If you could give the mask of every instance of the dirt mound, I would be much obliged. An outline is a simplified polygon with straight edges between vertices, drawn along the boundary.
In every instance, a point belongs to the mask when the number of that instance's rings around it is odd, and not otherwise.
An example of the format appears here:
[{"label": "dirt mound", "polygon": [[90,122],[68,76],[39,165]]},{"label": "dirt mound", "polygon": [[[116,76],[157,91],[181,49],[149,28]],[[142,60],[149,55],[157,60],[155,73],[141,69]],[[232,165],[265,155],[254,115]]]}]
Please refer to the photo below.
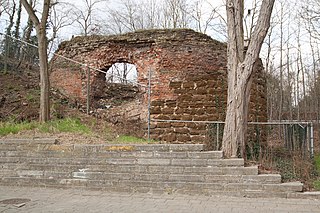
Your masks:
[{"label": "dirt mound", "polygon": [[1,86],[0,87],[0,121],[12,120],[17,121],[35,120],[38,118],[39,100],[40,91],[39,84],[39,80],[38,73],[34,72],[25,72],[27,73],[7,74],[1,74],[0,77]]}]

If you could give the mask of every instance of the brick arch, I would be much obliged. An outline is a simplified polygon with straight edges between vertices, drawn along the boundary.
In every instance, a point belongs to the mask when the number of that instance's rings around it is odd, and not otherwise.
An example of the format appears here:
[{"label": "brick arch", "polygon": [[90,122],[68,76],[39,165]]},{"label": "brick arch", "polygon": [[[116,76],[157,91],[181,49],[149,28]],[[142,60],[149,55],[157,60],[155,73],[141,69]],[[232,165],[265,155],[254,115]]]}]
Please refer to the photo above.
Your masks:
[{"label": "brick arch", "polygon": [[[60,45],[56,53],[99,69],[104,69],[117,62],[127,62],[135,65],[139,73],[138,83],[148,85],[148,74],[150,70],[152,74],[151,83],[152,87],[151,98],[151,118],[158,119],[191,120],[198,121],[224,121],[225,113],[227,86],[227,65],[226,44],[213,40],[209,36],[186,29],[176,29],[174,30],[148,30],[114,36],[99,36],[77,37]],[[85,85],[86,79],[85,71],[83,67],[76,66],[62,58],[54,56],[52,63],[51,84],[70,97],[84,101],[86,96],[86,89]],[[202,143],[207,140],[205,125],[166,123],[153,123],[151,134],[153,138],[171,142]],[[251,96],[249,120],[262,121],[267,120],[266,103],[266,90],[262,64],[259,60]],[[127,112],[122,113],[125,121],[136,113],[140,114],[137,120],[146,123],[147,97],[146,93],[141,93],[141,98],[124,107],[132,109],[129,116]],[[91,77],[92,88],[99,86],[98,80],[101,74],[94,72]],[[112,112],[107,112],[112,116]]]}]

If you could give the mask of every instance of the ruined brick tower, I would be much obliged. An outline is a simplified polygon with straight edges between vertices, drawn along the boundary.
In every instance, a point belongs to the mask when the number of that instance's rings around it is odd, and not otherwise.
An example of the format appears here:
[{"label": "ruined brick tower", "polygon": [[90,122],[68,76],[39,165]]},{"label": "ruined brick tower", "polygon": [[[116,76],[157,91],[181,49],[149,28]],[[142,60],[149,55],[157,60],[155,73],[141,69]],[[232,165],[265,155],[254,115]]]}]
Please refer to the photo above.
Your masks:
[{"label": "ruined brick tower", "polygon": [[[138,73],[138,83],[148,86],[148,76],[151,71],[151,118],[157,120],[171,120],[198,121],[196,122],[168,122],[152,121],[150,134],[153,139],[161,140],[173,143],[205,143],[208,139],[208,126],[203,121],[224,121],[225,116],[227,85],[227,51],[226,44],[216,41],[206,35],[187,29],[175,29],[173,30],[148,30],[113,36],[99,36],[77,37],[60,45],[56,53],[63,56],[101,70],[106,70],[116,62],[127,62],[135,65]],[[87,68],[56,56],[52,60],[51,85],[69,97],[84,103],[86,95]],[[122,122],[130,122],[134,125],[141,124],[140,131],[145,134],[145,126],[148,116],[148,96],[145,89],[141,88],[138,96],[134,99],[108,109],[108,119],[118,118]],[[266,121],[267,117],[266,90],[265,79],[261,61],[258,60],[252,88],[249,115],[249,121]],[[105,78],[103,73],[91,72],[91,85],[93,97],[104,88]]]}]

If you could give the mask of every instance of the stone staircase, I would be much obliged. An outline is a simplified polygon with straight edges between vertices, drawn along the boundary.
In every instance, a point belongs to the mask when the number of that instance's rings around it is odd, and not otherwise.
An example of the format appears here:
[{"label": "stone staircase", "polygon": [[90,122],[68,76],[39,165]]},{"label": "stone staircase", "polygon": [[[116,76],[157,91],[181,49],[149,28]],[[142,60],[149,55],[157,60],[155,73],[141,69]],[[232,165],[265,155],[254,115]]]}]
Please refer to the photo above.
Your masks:
[{"label": "stone staircase", "polygon": [[299,182],[287,183],[281,183],[281,176],[277,174],[258,174],[258,166],[244,167],[244,159],[224,159],[221,151],[204,151],[204,145],[170,144],[140,145],[58,145],[54,139],[9,139],[0,141],[0,185],[29,186],[54,187],[63,188],[67,187],[132,192],[159,193],[173,193],[240,196],[253,197],[289,197],[302,191],[303,184]]}]

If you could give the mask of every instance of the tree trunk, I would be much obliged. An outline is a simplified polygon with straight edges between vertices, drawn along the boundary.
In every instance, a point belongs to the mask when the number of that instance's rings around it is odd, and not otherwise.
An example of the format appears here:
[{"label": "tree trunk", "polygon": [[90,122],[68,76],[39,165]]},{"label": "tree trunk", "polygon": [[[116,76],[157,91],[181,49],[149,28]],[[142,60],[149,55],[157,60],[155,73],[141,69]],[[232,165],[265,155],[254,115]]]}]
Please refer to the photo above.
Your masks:
[{"label": "tree trunk", "polygon": [[50,118],[50,106],[49,99],[50,89],[49,78],[48,67],[47,46],[47,42],[45,30],[41,29],[39,29],[37,35],[38,33],[38,47],[40,66],[40,92],[41,90],[40,99],[40,116],[39,118],[40,122],[45,122],[49,120]]},{"label": "tree trunk", "polygon": [[50,89],[49,83],[48,62],[47,49],[46,26],[50,8],[50,0],[44,0],[41,21],[39,19],[36,15],[34,10],[31,4],[26,1],[28,0],[20,0],[26,10],[35,27],[38,40],[38,48],[40,68],[40,111],[39,118],[40,122],[47,122],[50,118],[50,114],[49,91],[49,87]]},{"label": "tree trunk", "polygon": [[227,110],[222,145],[222,149],[226,158],[241,156],[245,157],[245,148],[247,132],[247,126],[248,108],[252,78],[255,63],[259,56],[262,44],[269,28],[271,15],[274,3],[274,0],[263,0],[261,6],[257,24],[252,35],[251,40],[246,55],[244,55],[243,24],[243,16],[244,4],[243,0],[227,0],[226,8],[227,6],[228,34],[228,87]]}]

